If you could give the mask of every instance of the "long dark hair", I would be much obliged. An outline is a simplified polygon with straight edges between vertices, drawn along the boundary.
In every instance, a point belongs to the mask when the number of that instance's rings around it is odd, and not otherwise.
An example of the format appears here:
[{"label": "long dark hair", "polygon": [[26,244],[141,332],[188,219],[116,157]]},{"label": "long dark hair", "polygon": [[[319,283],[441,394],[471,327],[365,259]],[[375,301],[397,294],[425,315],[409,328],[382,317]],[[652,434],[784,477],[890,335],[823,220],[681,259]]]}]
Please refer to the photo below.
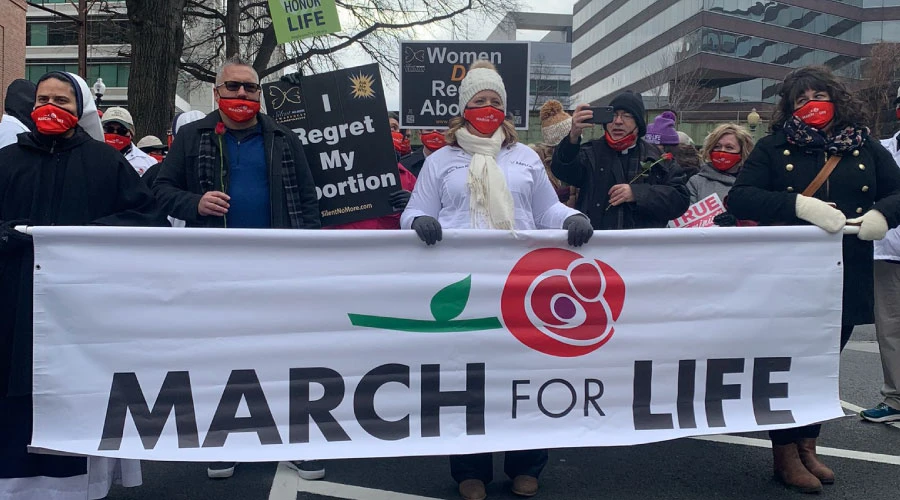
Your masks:
[{"label": "long dark hair", "polygon": [[856,97],[849,93],[845,85],[826,66],[807,66],[793,71],[788,74],[778,92],[780,99],[773,114],[772,129],[776,130],[780,128],[790,119],[794,112],[794,101],[808,90],[824,91],[828,93],[835,106],[834,125],[833,129],[841,128],[849,125],[862,126],[868,122],[868,117],[864,109],[864,105]]}]

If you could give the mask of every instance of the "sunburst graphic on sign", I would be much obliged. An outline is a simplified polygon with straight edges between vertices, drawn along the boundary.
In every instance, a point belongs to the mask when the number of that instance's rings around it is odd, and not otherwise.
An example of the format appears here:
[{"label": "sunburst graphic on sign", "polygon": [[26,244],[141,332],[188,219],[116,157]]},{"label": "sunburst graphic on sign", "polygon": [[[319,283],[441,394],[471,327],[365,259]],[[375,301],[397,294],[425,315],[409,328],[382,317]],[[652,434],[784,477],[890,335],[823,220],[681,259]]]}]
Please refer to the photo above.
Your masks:
[{"label": "sunburst graphic on sign", "polygon": [[352,84],[352,96],[357,99],[366,99],[375,97],[374,87],[375,79],[370,75],[364,75],[360,73],[357,75],[349,77]]}]

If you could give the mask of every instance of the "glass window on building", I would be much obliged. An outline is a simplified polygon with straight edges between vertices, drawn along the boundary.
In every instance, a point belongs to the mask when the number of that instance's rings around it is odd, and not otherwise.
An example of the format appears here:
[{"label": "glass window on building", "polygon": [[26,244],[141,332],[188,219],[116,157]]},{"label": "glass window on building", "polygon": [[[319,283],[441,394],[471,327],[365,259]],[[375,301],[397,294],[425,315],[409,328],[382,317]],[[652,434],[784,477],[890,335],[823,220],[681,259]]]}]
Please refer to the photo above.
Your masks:
[{"label": "glass window on building", "polygon": [[48,24],[44,23],[28,23],[26,31],[26,46],[44,46],[48,45]]},{"label": "glass window on building", "polygon": [[[88,64],[88,77],[85,79],[90,87],[98,77],[103,78],[104,83],[109,87],[127,87],[130,73],[130,64],[125,64],[108,63],[106,64]],[[35,82],[42,76],[50,71],[63,71],[78,74],[78,64],[26,64],[26,78]]]}]

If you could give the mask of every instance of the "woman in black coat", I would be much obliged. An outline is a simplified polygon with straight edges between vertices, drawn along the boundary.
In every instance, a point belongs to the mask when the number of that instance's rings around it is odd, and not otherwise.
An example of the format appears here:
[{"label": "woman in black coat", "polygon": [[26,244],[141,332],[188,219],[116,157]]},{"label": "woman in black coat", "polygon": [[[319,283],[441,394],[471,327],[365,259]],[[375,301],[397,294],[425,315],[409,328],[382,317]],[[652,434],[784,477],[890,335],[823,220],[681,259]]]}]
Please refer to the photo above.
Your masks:
[{"label": "woman in black coat", "polygon": [[[861,225],[859,234],[845,236],[843,240],[844,284],[840,349],[849,341],[854,325],[873,323],[873,241],[883,238],[888,229],[900,225],[900,171],[890,155],[877,140],[869,136],[862,105],[826,67],[804,67],[787,75],[779,93],[780,99],[773,118],[772,133],[757,143],[729,194],[728,209],[736,218],[755,220],[762,224],[794,225],[813,224],[832,233],[841,231],[846,223]],[[807,492],[816,492],[834,481],[834,473],[816,459],[815,448],[821,425],[813,425],[771,432],[776,476],[788,486]],[[831,156],[839,156],[840,160],[826,182],[810,197],[801,195]]]}]

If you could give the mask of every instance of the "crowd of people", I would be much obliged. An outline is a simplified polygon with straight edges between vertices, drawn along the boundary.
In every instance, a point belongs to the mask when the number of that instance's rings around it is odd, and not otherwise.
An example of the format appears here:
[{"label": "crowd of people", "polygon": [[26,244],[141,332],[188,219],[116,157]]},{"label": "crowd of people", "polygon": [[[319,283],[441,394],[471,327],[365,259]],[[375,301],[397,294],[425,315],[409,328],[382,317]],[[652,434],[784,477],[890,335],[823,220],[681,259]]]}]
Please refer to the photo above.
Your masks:
[{"label": "crowd of people", "polygon": [[[880,142],[869,134],[861,104],[826,67],[799,68],[785,77],[771,124],[771,133],[756,142],[746,128],[730,122],[716,126],[698,149],[687,135],[676,130],[678,114],[666,110],[648,124],[642,96],[626,91],[611,99],[612,117],[606,124],[595,120],[591,106],[582,103],[569,115],[558,101],[547,102],[540,112],[543,142],[524,146],[506,113],[507,95],[503,79],[492,64],[478,60],[467,72],[458,90],[460,116],[453,117],[447,130],[420,130],[421,148],[415,151],[395,115],[388,117],[402,188],[389,196],[395,214],[325,229],[412,229],[427,246],[441,243],[444,229],[520,230],[565,229],[571,247],[587,245],[596,231],[662,228],[700,200],[716,193],[728,210],[714,219],[719,226],[788,225],[812,224],[834,234],[854,224],[860,231],[843,237],[845,273],[840,347],[846,346],[854,326],[875,322],[884,371],[883,402],[860,415],[873,422],[900,421],[900,231],[891,229],[900,224],[900,134]],[[31,433],[32,244],[29,236],[14,230],[17,225],[94,225],[309,229],[322,229],[314,180],[298,136],[260,111],[261,88],[258,76],[249,64],[232,58],[218,71],[214,92],[217,109],[207,115],[194,111],[175,116],[167,143],[152,135],[136,140],[134,120],[127,110],[116,106],[99,113],[85,82],[76,75],[52,71],[34,83],[19,79],[8,88],[0,130],[0,343],[0,493],[16,491],[16,498],[40,499],[103,498],[114,480],[129,485],[140,484],[140,465],[134,461],[32,454],[27,451]],[[815,453],[819,424],[770,432],[775,475],[786,485],[803,492],[817,492],[836,479]],[[504,468],[515,494],[526,497],[538,494],[540,474],[548,462],[548,449],[507,451]],[[450,456],[450,472],[465,500],[483,500],[493,471],[491,454]],[[301,478],[313,480],[326,476],[323,461],[292,461]],[[232,476],[237,463],[213,463],[207,467],[210,479]],[[598,126],[600,138],[584,142],[584,131]],[[89,474],[89,481],[75,484],[66,480]],[[900,92],[894,105],[900,122]]]}]

